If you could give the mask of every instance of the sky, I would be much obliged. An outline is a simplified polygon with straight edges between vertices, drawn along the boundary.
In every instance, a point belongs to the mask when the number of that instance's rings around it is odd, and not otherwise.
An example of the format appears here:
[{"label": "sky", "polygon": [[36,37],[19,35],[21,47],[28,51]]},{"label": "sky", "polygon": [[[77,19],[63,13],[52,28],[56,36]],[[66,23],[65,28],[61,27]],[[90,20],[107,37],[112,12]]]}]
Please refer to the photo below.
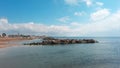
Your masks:
[{"label": "sky", "polygon": [[79,0],[0,0],[0,35],[1,33],[14,34],[18,34],[18,33],[22,34],[39,35],[58,36],[82,36],[88,37],[93,36],[91,37],[96,37],[100,36],[101,37],[110,36],[110,37],[114,36],[119,37],[120,35],[120,0]]}]

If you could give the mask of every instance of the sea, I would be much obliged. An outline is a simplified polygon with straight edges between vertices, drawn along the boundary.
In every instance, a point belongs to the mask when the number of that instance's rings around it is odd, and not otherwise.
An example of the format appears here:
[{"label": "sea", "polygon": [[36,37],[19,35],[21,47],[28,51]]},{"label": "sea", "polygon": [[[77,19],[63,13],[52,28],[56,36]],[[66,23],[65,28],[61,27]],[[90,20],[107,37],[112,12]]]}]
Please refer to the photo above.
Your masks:
[{"label": "sea", "polygon": [[[100,42],[99,43],[89,44],[75,44],[59,45],[49,46],[51,45],[46,45],[42,46],[42,45],[37,46],[23,45],[14,46],[5,48],[1,48],[0,51],[0,68],[120,68],[120,37],[74,37],[74,39],[91,39],[91,38],[96,40]],[[27,41],[21,42],[21,44],[27,42],[37,42],[41,40],[39,39],[35,39],[37,40]]]}]

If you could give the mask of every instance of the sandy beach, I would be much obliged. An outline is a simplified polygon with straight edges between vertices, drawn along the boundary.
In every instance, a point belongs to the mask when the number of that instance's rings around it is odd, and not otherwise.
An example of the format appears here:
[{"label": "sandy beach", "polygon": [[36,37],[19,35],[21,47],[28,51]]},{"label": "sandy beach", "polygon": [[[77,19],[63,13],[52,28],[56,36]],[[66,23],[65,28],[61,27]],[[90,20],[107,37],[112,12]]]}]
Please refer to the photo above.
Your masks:
[{"label": "sandy beach", "polygon": [[32,40],[32,38],[25,38],[17,37],[13,38],[7,37],[4,38],[0,37],[0,48],[3,48],[13,46],[17,46],[19,44],[13,43],[9,43],[12,42],[18,42],[26,40]]}]

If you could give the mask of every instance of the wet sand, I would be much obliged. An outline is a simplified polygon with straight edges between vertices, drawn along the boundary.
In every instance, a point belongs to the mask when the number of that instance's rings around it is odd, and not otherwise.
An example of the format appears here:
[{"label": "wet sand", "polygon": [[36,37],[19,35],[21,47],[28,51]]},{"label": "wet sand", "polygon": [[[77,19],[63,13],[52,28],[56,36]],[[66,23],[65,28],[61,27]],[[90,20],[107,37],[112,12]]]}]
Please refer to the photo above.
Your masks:
[{"label": "wet sand", "polygon": [[0,36],[0,48],[4,48],[7,47],[20,45],[21,44],[13,43],[9,43],[12,42],[18,42],[26,40],[32,40],[32,38],[24,38],[18,37],[12,38],[8,37],[2,38]]}]

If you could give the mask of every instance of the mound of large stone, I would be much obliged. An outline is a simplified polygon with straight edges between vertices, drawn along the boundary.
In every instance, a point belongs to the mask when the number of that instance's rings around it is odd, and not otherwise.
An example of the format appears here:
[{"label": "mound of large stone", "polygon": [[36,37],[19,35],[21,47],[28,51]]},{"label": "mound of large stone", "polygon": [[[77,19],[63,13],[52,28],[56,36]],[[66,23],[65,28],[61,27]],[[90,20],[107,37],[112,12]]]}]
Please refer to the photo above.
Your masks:
[{"label": "mound of large stone", "polygon": [[26,44],[28,45],[52,45],[65,44],[84,44],[93,43],[97,43],[99,42],[93,39],[56,39],[51,37],[47,37],[42,39],[44,40],[41,42],[36,42]]}]

